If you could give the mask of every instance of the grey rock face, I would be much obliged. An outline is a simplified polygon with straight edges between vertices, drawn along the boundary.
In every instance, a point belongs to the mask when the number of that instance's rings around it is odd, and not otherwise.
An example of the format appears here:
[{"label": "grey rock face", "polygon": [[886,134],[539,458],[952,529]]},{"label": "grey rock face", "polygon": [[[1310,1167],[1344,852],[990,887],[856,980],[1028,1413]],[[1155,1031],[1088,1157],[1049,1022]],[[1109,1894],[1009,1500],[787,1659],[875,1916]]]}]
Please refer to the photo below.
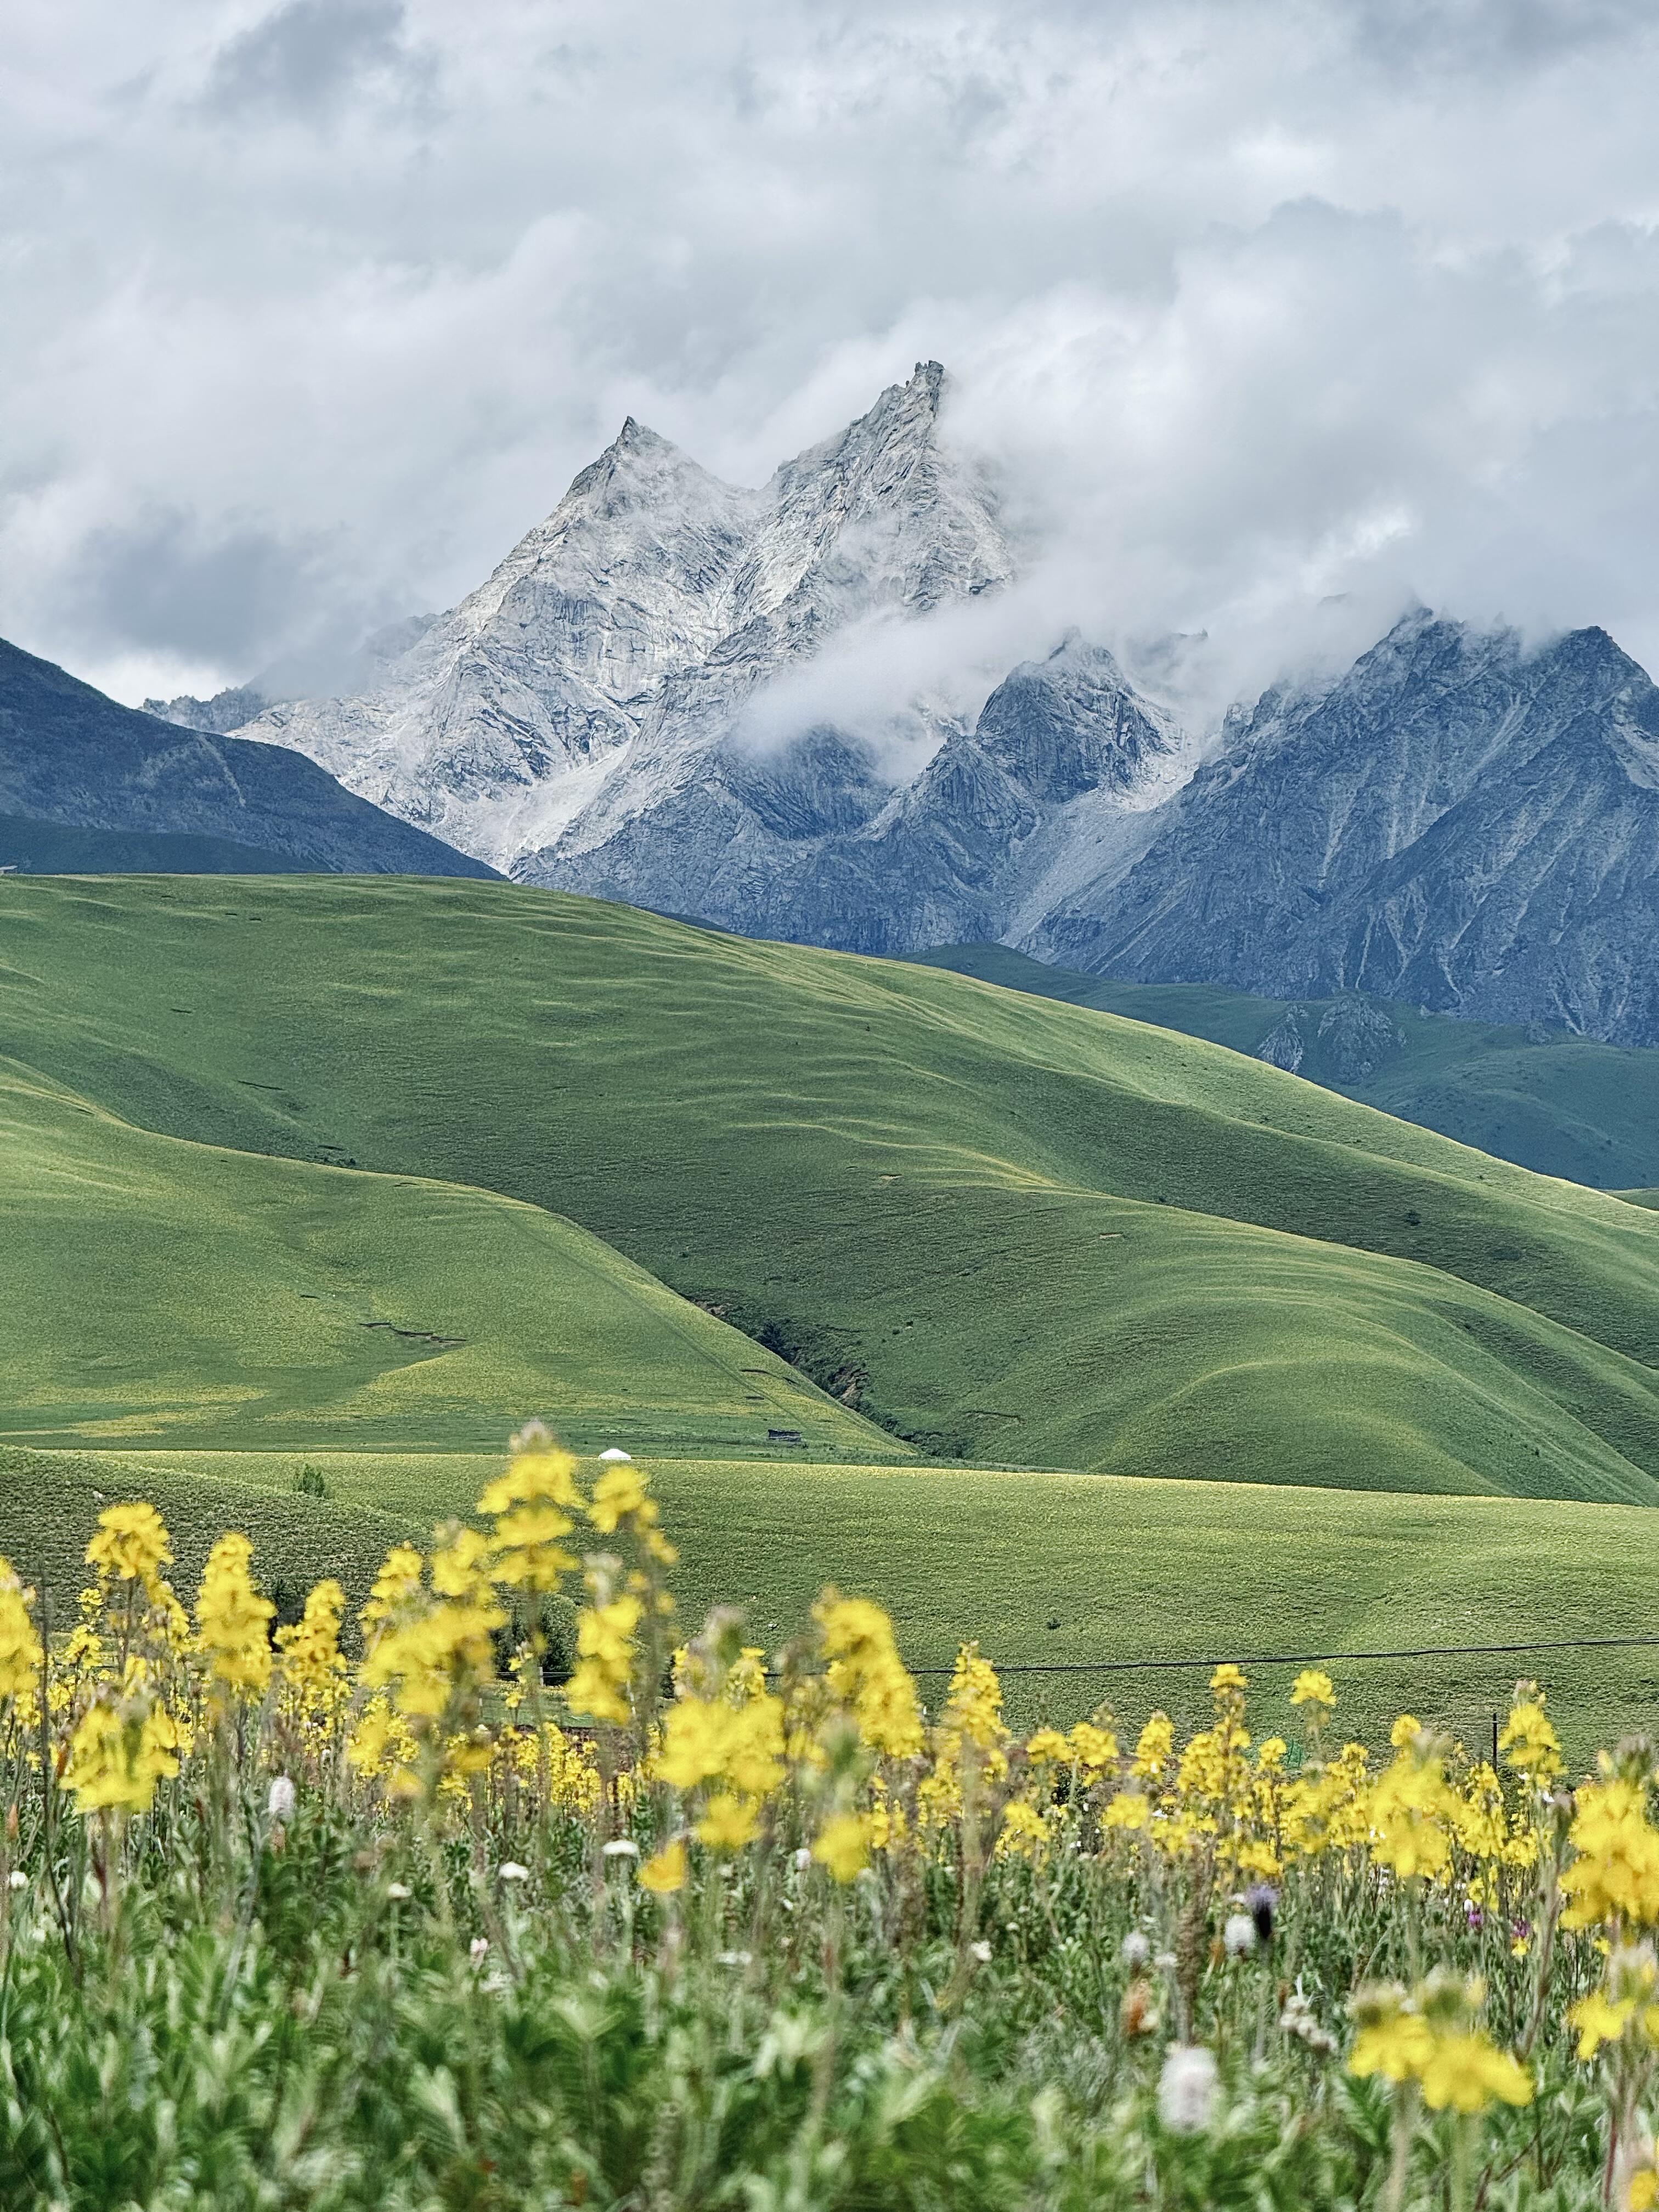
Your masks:
[{"label": "grey rock face", "polygon": [[[1014,570],[991,497],[940,438],[943,371],[928,362],[840,434],[786,464],[758,490],[730,488],[633,421],[479,590],[449,613],[377,641],[353,696],[273,704],[249,730],[309,754],[361,794],[522,878],[708,919],[734,929],[880,953],[995,938],[1067,966],[1132,980],[1213,981],[1297,1001],[1383,998],[1628,1042],[1659,1042],[1659,967],[1651,956],[1659,896],[1659,692],[1602,631],[1579,631],[1538,649],[1416,611],[1334,683],[1277,687],[1227,717],[1217,753],[1192,773],[1189,742],[1101,648],[1076,637],[1006,677],[971,724],[921,700],[894,696],[885,731],[835,705],[823,653],[1000,587]],[[1319,1040],[1316,1062],[1375,1067],[1391,1046],[1354,1011]],[[1315,1043],[1292,1020],[1275,1048],[1291,1066]]]},{"label": "grey rock face", "polygon": [[1292,1074],[1299,1071],[1306,1055],[1306,1042],[1302,1030],[1299,1009],[1292,1006],[1256,1047],[1254,1056]]},{"label": "grey rock face", "polygon": [[[237,865],[233,846],[242,852],[241,866],[258,872],[274,856],[320,872],[486,876],[489,869],[356,798],[308,760],[280,747],[189,729],[126,708],[54,665],[0,641],[0,815],[87,830],[143,834],[153,846],[112,845],[109,866],[222,870]],[[30,865],[40,866],[52,842],[38,840]],[[97,865],[96,846],[87,854],[62,865]]]},{"label": "grey rock face", "polygon": [[633,421],[477,592],[431,625],[359,696],[275,707],[256,732],[306,751],[365,795],[530,879],[638,896],[648,876],[660,906],[690,894],[700,874],[695,857],[678,890],[671,863],[690,838],[792,839],[809,819],[848,829],[887,791],[868,746],[811,726],[795,732],[782,760],[731,741],[755,692],[860,618],[920,615],[1006,582],[1013,568],[985,489],[954,463],[937,436],[944,371],[928,362],[844,432],[787,464],[758,491],[723,485],[668,442]]},{"label": "grey rock face", "polygon": [[1404,1039],[1397,1025],[1382,1008],[1360,999],[1343,999],[1328,1007],[1320,1021],[1317,1034],[1325,1048],[1324,1058],[1335,1079],[1341,1083],[1357,1083],[1367,1079],[1386,1060],[1403,1048]]},{"label": "grey rock face", "polygon": [[1529,653],[1512,633],[1482,634],[1420,611],[1406,618],[1338,683],[1315,695],[1269,694],[1160,813],[1148,846],[1127,869],[1079,885],[1023,936],[1027,951],[1122,979],[1215,981],[1288,998],[1360,992],[1502,1021],[1541,1020],[1617,1042],[1659,1042],[1659,690],[1601,629],[1577,631]]},{"label": "grey rock face", "polygon": [[215,734],[228,734],[244,726],[266,710],[271,702],[252,684],[226,688],[205,700],[183,694],[167,701],[148,697],[143,702],[144,713],[180,726]]},{"label": "grey rock face", "polygon": [[715,745],[703,751],[701,774],[620,823],[586,853],[559,847],[520,863],[515,875],[706,918],[739,931],[881,954],[998,934],[1021,890],[1042,877],[1048,840],[1063,842],[1071,801],[1096,794],[1116,801],[1173,749],[1168,719],[1136,696],[1108,652],[1073,638],[1046,660],[1018,668],[987,702],[974,729],[953,728],[920,775],[896,791],[886,785],[866,745],[823,727],[760,757]]}]

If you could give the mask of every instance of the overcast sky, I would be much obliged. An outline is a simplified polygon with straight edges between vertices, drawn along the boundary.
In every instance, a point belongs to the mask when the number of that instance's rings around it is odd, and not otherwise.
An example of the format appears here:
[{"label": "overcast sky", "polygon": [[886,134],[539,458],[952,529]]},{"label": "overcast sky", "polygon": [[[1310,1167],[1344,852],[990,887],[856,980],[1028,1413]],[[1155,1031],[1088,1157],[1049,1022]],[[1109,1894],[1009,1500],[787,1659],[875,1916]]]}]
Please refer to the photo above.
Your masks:
[{"label": "overcast sky", "polygon": [[240,680],[281,655],[325,655],[380,621],[452,602],[478,580],[632,412],[733,480],[756,482],[931,356],[952,371],[950,435],[1000,471],[1011,513],[1100,635],[1205,628],[1270,661],[1333,594],[1370,611],[1413,592],[1451,611],[1540,627],[1598,621],[1659,670],[1659,41],[1651,0],[10,0],[0,135],[0,633],[128,697]]}]

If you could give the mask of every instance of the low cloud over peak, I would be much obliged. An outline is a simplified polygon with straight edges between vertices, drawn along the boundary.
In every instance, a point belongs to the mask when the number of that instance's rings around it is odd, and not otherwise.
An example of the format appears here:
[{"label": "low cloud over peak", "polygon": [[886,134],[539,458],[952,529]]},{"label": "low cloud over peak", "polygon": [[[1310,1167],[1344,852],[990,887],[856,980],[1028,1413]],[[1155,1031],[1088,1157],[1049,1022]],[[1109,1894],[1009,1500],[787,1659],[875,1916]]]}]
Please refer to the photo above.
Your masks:
[{"label": "low cloud over peak", "polygon": [[1659,222],[1650,147],[1659,62],[1650,10],[1616,0],[1278,5],[1255,0],[961,5],[717,0],[690,15],[640,0],[507,5],[462,16],[440,1],[93,1],[74,12],[21,0],[0,134],[9,236],[1,333],[10,402],[0,429],[0,631],[135,695],[228,682],[468,590],[633,415],[723,479],[752,486],[934,358],[949,365],[943,434],[998,475],[1005,515],[1064,623],[1117,639],[1206,631],[1212,651],[1254,675],[1337,599],[1387,618],[1412,593],[1473,617],[1607,627],[1650,665],[1659,660]]}]

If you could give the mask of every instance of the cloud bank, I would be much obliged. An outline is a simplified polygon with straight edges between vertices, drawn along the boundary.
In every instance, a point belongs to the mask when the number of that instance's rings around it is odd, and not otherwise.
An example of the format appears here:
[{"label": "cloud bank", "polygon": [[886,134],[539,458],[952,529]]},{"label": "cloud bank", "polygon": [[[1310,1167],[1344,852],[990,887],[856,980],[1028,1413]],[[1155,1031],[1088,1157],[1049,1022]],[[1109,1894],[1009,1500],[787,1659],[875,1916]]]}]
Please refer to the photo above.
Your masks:
[{"label": "cloud bank", "polygon": [[984,0],[976,5],[811,0],[503,0],[465,11],[448,0],[15,0],[1,124],[0,632],[129,696],[238,680],[274,662],[314,679],[367,629],[462,595],[633,413],[734,481],[756,483],[931,355],[953,371],[949,434],[994,470],[1036,567],[1009,638],[1033,652],[1070,623],[1116,641],[1195,631],[1241,690],[1314,638],[1376,626],[1404,598],[1539,629],[1596,620],[1659,668],[1659,29],[1650,7],[1613,0]]}]

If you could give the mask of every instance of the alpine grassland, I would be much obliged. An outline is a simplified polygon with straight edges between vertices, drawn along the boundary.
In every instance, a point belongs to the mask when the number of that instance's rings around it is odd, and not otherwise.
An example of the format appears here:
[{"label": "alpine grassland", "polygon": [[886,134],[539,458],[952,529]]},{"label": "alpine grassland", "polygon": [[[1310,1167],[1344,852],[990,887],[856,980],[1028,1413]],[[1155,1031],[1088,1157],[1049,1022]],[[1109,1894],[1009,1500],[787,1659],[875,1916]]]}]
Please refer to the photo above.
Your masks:
[{"label": "alpine grassland", "polygon": [[[153,1504],[106,1504],[90,1534],[72,1620],[0,1565],[0,2200],[22,2212],[134,2206],[327,2212],[542,2207],[1146,2207],[1285,2212],[1653,2206],[1659,2176],[1645,2113],[1659,2069],[1659,1847],[1650,1741],[1620,1741],[1571,1792],[1551,1701],[1531,1680],[1516,1683],[1487,1757],[1404,1712],[1369,1747],[1346,1727],[1341,1680],[1308,1667],[1290,1685],[1285,1730],[1262,1733],[1240,1667],[1214,1668],[1198,1727],[1114,1708],[1014,1729],[991,1660],[969,1641],[927,1698],[880,1605],[823,1588],[798,1633],[772,1644],[737,1606],[683,1611],[677,1547],[642,1470],[619,1451],[588,1471],[532,1424],[463,1518],[389,1550],[360,1604],[325,1577],[281,1625],[246,1533],[219,1534],[191,1588]],[[551,1680],[550,1613],[571,1607],[573,1663]]]},{"label": "alpine grassland", "polygon": [[[1659,1636],[1650,1615],[1651,1522],[1648,1508],[1051,1474],[947,1466],[830,1464],[756,1458],[723,1462],[668,1457],[640,1462],[676,1533],[679,1601],[693,1619],[720,1602],[742,1604],[757,1635],[779,1643],[803,1632],[826,1578],[860,1589],[889,1612],[929,1703],[936,1705],[962,1642],[976,1639],[1000,1664],[1009,1717],[1023,1726],[1085,1712],[1103,1695],[1141,1718],[1156,1705],[1192,1727],[1206,1710],[1210,1664],[1224,1654],[1249,1657],[1262,1724],[1282,1732],[1293,1721],[1287,1694],[1304,1658],[1317,1656],[1343,1675],[1346,1724],[1379,1737],[1403,1707],[1473,1743],[1486,1741],[1520,1671],[1547,1672],[1569,1754],[1589,1762],[1598,1743],[1659,1716]],[[198,1575],[217,1530],[231,1524],[255,1540],[267,1590],[286,1620],[316,1578],[339,1579],[354,1608],[366,1598],[386,1550],[464,1510],[491,1475],[496,1454],[38,1450],[0,1447],[0,1550],[70,1619],[85,1545],[112,1496],[150,1502],[168,1522],[182,1578]],[[581,1479],[596,1480],[603,1464],[585,1456]],[[298,1487],[309,1468],[319,1495]]]},{"label": "alpine grassland", "polygon": [[1650,1208],[1506,1164],[1204,1040],[927,968],[743,941],[632,910],[497,884],[281,878],[9,878],[0,885],[0,1234],[6,1385],[0,1415],[0,2205],[43,2212],[520,2212],[520,2208],[1146,2208],[1264,2212],[1640,2212],[1659,2201],[1650,2109],[1659,2084],[1659,1839],[1649,1536],[1659,1494],[1659,1221]]},{"label": "alpine grassland", "polygon": [[[737,939],[619,907],[504,884],[376,878],[12,878],[0,892],[0,1018],[13,1062],[134,1129],[236,1153],[490,1193],[562,1217],[800,1369],[841,1405],[929,1455],[1059,1469],[1651,1503],[1659,1497],[1659,1220],[1613,1198],[1517,1169],[1200,1040],[920,967]],[[148,1441],[220,1440],[155,1402],[142,1353],[112,1343],[98,1373],[54,1382],[75,1419],[141,1417]],[[398,1292],[373,1310],[358,1281],[349,1313],[438,1336],[465,1334],[447,1300]],[[431,1345],[404,1390],[436,1396],[467,1348]],[[752,1442],[800,1423],[755,1418]],[[289,1276],[280,1300],[325,1287]],[[192,1264],[217,1267],[216,1235]]]},{"label": "alpine grassland", "polygon": [[[1562,1029],[1540,1030],[1475,1020],[1398,1002],[1365,1001],[1387,1027],[1372,1022],[1357,1053],[1340,1018],[1352,1001],[1315,1000],[1295,1002],[1301,1075],[1340,1092],[1539,1172],[1603,1188],[1648,1184],[1659,1176],[1659,1050],[1607,1044]],[[1253,1055],[1286,1024],[1286,1003],[1207,983],[1129,983],[1054,967],[997,944],[941,947],[914,956],[920,962],[1210,1040]]]},{"label": "alpine grassland", "polygon": [[771,1425],[800,1429],[820,1451],[902,1451],[781,1358],[675,1296],[646,1272],[571,1222],[485,1190],[235,1152],[139,1130],[54,1082],[0,1060],[0,1127],[7,1316],[0,1441],[104,1443],[155,1434],[239,1446],[480,1448],[501,1425],[491,1407],[531,1402],[560,1420],[574,1442],[602,1444],[619,1421],[648,1449],[709,1452],[736,1447]]}]

